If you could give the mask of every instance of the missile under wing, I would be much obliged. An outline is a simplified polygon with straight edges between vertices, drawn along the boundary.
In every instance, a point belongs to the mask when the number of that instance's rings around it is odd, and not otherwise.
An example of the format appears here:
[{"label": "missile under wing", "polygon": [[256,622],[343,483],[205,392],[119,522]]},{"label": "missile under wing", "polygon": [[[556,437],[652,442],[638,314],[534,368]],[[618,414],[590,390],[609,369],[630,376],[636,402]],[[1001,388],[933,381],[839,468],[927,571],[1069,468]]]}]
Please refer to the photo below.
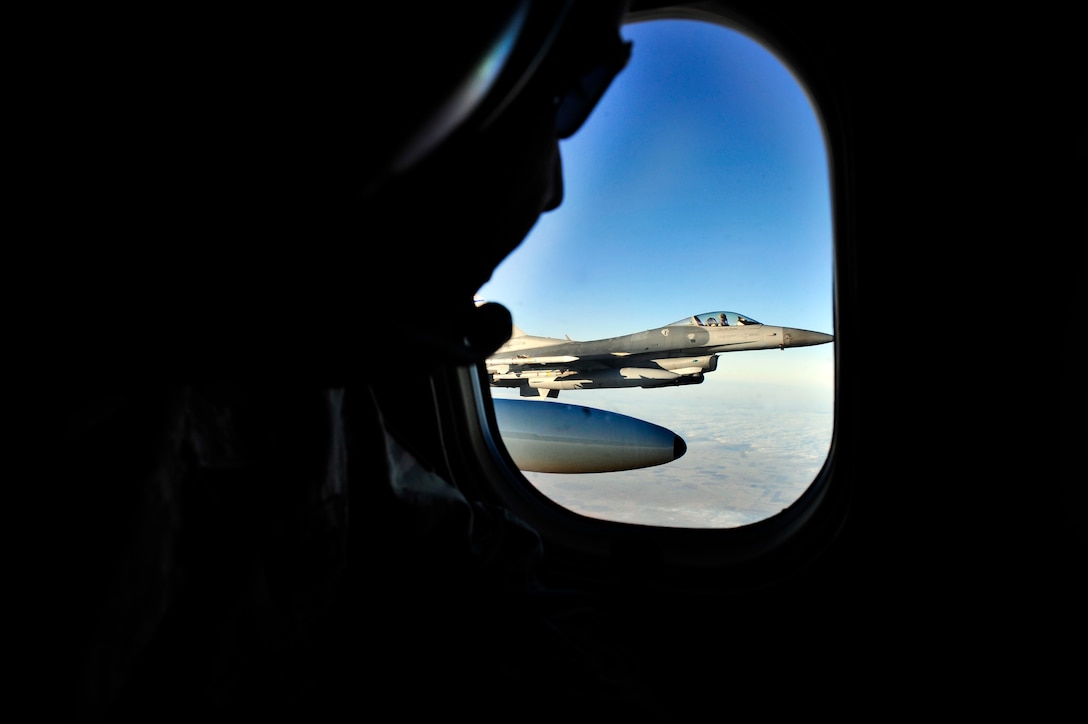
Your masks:
[{"label": "missile under wing", "polygon": [[748,316],[729,311],[715,311],[686,317],[670,324],[631,334],[591,341],[580,341],[527,335],[515,325],[510,339],[486,361],[491,386],[518,388],[521,396],[557,397],[560,390],[636,387],[650,388],[702,383],[705,373],[716,370],[718,354],[739,351],[810,346],[834,341],[830,334],[787,327],[765,325]]}]

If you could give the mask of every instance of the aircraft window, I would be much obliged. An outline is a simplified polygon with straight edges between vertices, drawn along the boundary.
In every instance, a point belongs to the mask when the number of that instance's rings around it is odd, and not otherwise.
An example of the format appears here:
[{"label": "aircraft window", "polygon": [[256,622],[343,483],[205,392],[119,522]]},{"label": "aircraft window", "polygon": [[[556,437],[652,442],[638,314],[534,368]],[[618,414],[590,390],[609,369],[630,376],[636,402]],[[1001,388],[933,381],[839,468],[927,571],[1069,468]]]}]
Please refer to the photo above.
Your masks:
[{"label": "aircraft window", "polygon": [[[509,307],[516,326],[527,334],[589,342],[642,332],[643,346],[661,350],[661,357],[639,358],[632,349],[609,349],[606,358],[590,359],[589,348],[557,347],[542,353],[549,363],[497,367],[490,395],[534,405],[579,405],[635,418],[676,433],[684,441],[675,460],[629,470],[575,474],[522,469],[527,480],[554,501],[577,513],[600,519],[669,527],[732,528],[769,518],[801,497],[828,458],[834,424],[833,241],[827,152],[818,113],[794,74],[765,46],[733,28],[692,19],[655,20],[625,25],[623,35],[634,43],[630,61],[577,134],[561,142],[565,195],[560,207],[543,215],[525,241],[500,265],[479,295]],[[701,335],[721,335],[719,352],[674,343],[696,344]],[[499,417],[499,428],[512,455],[520,434]],[[659,320],[677,318],[693,332],[669,335]],[[692,264],[692,260],[725,255],[729,264]],[[744,311],[689,312],[721,305]],[[575,369],[570,358],[584,358],[593,369]],[[629,453],[641,448],[628,440],[619,447]]]}]

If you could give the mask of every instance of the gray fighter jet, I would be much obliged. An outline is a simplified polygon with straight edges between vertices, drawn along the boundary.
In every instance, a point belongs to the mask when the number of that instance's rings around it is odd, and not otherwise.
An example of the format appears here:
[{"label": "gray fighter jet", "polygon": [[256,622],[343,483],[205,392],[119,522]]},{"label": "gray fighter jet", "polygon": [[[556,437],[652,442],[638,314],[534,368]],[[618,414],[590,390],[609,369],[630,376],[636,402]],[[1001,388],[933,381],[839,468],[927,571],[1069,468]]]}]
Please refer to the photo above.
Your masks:
[{"label": "gray fighter jet", "polygon": [[491,386],[519,388],[520,396],[557,397],[560,390],[638,387],[649,388],[702,383],[705,373],[716,370],[718,353],[738,351],[809,346],[833,341],[833,335],[787,327],[765,325],[748,316],[728,311],[716,311],[689,316],[667,325],[627,335],[592,341],[580,341],[527,335],[514,324],[511,338],[485,362]]}]

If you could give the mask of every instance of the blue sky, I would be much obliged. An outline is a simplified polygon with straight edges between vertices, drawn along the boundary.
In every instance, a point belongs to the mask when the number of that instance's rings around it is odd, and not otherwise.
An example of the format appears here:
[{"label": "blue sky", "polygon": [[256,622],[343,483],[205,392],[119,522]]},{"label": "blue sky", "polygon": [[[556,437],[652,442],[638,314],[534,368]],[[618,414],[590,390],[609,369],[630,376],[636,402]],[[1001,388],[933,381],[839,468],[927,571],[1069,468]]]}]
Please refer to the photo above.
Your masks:
[{"label": "blue sky", "polygon": [[[723,309],[739,312],[765,323],[833,333],[832,244],[828,167],[821,126],[809,100],[796,79],[769,50],[736,31],[692,20],[669,20],[625,26],[622,34],[634,43],[631,59],[577,135],[561,142],[566,197],[560,207],[542,216],[523,243],[498,267],[479,295],[509,307],[517,325],[530,334],[586,340],[620,335],[662,325],[691,314]],[[676,409],[685,410],[702,435],[727,410],[795,410],[827,415],[815,433],[830,442],[834,344],[810,348],[727,353],[703,384],[677,388],[564,392],[561,401],[615,410],[667,425],[689,439]],[[684,459],[654,470],[658,479]]]}]

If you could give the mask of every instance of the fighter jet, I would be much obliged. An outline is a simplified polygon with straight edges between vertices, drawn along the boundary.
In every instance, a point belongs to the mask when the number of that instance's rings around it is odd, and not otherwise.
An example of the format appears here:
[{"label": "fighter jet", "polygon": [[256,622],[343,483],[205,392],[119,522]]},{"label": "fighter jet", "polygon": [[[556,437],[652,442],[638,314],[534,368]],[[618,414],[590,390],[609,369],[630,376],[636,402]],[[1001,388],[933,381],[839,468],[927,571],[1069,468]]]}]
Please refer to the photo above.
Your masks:
[{"label": "fighter jet", "polygon": [[716,370],[718,353],[737,351],[810,346],[833,341],[833,335],[787,327],[765,325],[748,316],[729,311],[715,311],[685,317],[670,324],[631,334],[593,341],[580,341],[527,335],[514,324],[511,337],[485,363],[491,386],[518,388],[521,397],[557,397],[561,390],[637,387],[649,388],[702,383],[705,373]]}]

